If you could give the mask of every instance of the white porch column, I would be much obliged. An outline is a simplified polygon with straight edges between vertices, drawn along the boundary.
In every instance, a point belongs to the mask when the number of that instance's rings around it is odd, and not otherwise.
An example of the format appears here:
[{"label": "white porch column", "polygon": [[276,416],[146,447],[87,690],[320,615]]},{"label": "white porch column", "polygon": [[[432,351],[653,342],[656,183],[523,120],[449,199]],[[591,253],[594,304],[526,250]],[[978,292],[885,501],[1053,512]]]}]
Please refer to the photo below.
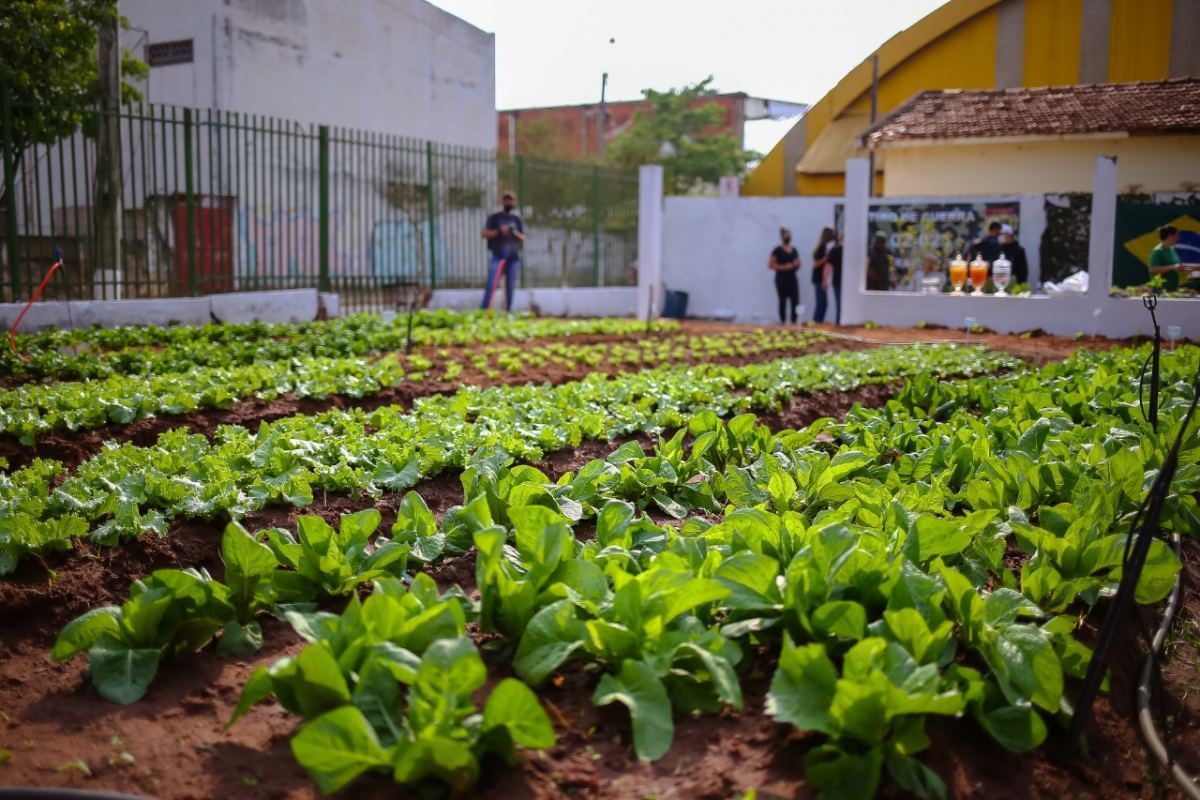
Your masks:
[{"label": "white porch column", "polygon": [[1116,214],[1117,182],[1117,157],[1100,156],[1096,158],[1094,175],[1087,265],[1088,277],[1088,298],[1102,303],[1108,298],[1112,281]]},{"label": "white porch column", "polygon": [[661,165],[642,165],[639,170],[638,239],[637,256],[638,265],[637,318],[644,320],[650,315],[657,317],[662,306],[663,179],[663,169]]},{"label": "white porch column", "polygon": [[856,158],[847,160],[845,175],[845,201],[843,217],[842,303],[841,324],[854,325],[866,321],[862,308],[867,259],[868,207],[870,180],[870,168],[868,159]]}]

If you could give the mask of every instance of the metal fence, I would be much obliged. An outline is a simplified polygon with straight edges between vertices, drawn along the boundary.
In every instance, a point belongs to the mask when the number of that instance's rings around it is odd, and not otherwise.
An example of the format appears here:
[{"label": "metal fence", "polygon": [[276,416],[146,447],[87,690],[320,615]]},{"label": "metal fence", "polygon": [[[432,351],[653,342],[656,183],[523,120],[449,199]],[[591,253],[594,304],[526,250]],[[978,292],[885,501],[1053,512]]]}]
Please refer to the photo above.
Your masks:
[{"label": "metal fence", "polygon": [[[27,299],[50,263],[55,248],[63,249],[66,278],[49,284],[44,295],[51,299],[146,298],[274,288],[315,287],[340,293],[349,308],[388,307],[405,287],[452,288],[483,287],[488,256],[480,232],[502,189],[515,191],[528,233],[520,282],[526,287],[630,285],[633,281],[637,217],[637,175],[590,165],[504,157],[494,152],[340,127],[307,124],[250,114],[149,104],[124,107],[107,115],[94,109],[58,116],[59,135],[52,142],[22,143],[21,135],[44,109],[22,107],[0,91],[3,106],[2,295],[5,300]],[[96,189],[97,129],[108,121],[118,133],[122,181],[119,209],[101,232]]]}]

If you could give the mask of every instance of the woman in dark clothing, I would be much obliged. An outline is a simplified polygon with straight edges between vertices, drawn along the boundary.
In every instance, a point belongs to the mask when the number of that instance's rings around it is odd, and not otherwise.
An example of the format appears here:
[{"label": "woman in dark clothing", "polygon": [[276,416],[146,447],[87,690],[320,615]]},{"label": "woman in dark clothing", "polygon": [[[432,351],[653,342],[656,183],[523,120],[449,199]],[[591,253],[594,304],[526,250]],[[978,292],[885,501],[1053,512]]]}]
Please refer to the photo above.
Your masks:
[{"label": "woman in dark clothing", "polygon": [[811,279],[816,296],[814,315],[814,322],[823,322],[828,306],[828,291],[830,286],[831,270],[828,260],[829,252],[836,238],[836,233],[833,228],[828,226],[822,229],[819,241],[813,252],[813,263]]},{"label": "woman in dark clothing", "polygon": [[791,232],[785,228],[780,228],[781,244],[772,251],[769,261],[769,268],[775,272],[775,285],[779,300],[779,315],[781,324],[788,322],[787,311],[790,304],[790,321],[794,324],[797,320],[797,306],[799,302],[799,288],[797,273],[800,267],[799,254],[791,244]]}]

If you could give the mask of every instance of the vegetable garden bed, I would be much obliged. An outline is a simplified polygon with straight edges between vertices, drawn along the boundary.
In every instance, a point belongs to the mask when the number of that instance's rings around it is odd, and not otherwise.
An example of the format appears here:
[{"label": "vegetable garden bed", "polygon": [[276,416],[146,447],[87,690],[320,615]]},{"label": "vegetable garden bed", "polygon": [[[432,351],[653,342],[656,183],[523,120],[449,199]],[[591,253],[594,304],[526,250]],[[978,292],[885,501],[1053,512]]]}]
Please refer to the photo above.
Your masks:
[{"label": "vegetable garden bed", "polygon": [[[1162,455],[1136,410],[1136,372],[1145,353],[1083,354],[1062,366],[945,383],[936,376],[984,375],[1016,365],[997,355],[941,346],[811,355],[759,365],[675,367],[548,387],[467,388],[405,406],[288,416],[251,434],[231,427],[85,454],[62,475],[35,464],[0,476],[0,543],[16,571],[0,582],[0,723],[0,783],[109,787],[163,797],[307,797],[348,784],[347,797],[395,796],[395,781],[483,797],[760,797],[936,795],[941,780],[951,797],[1157,797],[1165,786],[1148,766],[1130,716],[1136,660],[1115,662],[1111,691],[1099,700],[1087,758],[1065,756],[1060,728],[1118,567],[1124,521]],[[1163,684],[1179,759],[1196,758],[1195,637],[1179,636]],[[1165,526],[1196,534],[1200,433],[1188,439]],[[1200,353],[1186,348],[1165,363],[1164,438],[1180,415]],[[1175,574],[1173,555],[1153,549],[1140,600],[1160,600]],[[134,596],[144,590],[167,605],[151,623]],[[1188,538],[1182,563],[1194,579],[1200,549]],[[105,604],[115,609],[64,628],[72,618]]]}]

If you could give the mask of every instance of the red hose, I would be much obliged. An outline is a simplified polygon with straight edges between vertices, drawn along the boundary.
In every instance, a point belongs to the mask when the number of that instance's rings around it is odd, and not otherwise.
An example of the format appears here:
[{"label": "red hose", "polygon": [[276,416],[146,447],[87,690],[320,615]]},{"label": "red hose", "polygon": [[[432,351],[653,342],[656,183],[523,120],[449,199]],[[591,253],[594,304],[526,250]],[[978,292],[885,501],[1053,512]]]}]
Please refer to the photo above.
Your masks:
[{"label": "red hose", "polygon": [[[36,302],[39,298],[54,272],[61,267],[62,263],[61,258],[51,266],[34,292],[31,298],[20,313],[16,319],[10,330],[10,348],[15,355],[21,355],[16,346],[15,334],[22,319],[34,302]],[[27,360],[28,356],[22,356]]]}]

